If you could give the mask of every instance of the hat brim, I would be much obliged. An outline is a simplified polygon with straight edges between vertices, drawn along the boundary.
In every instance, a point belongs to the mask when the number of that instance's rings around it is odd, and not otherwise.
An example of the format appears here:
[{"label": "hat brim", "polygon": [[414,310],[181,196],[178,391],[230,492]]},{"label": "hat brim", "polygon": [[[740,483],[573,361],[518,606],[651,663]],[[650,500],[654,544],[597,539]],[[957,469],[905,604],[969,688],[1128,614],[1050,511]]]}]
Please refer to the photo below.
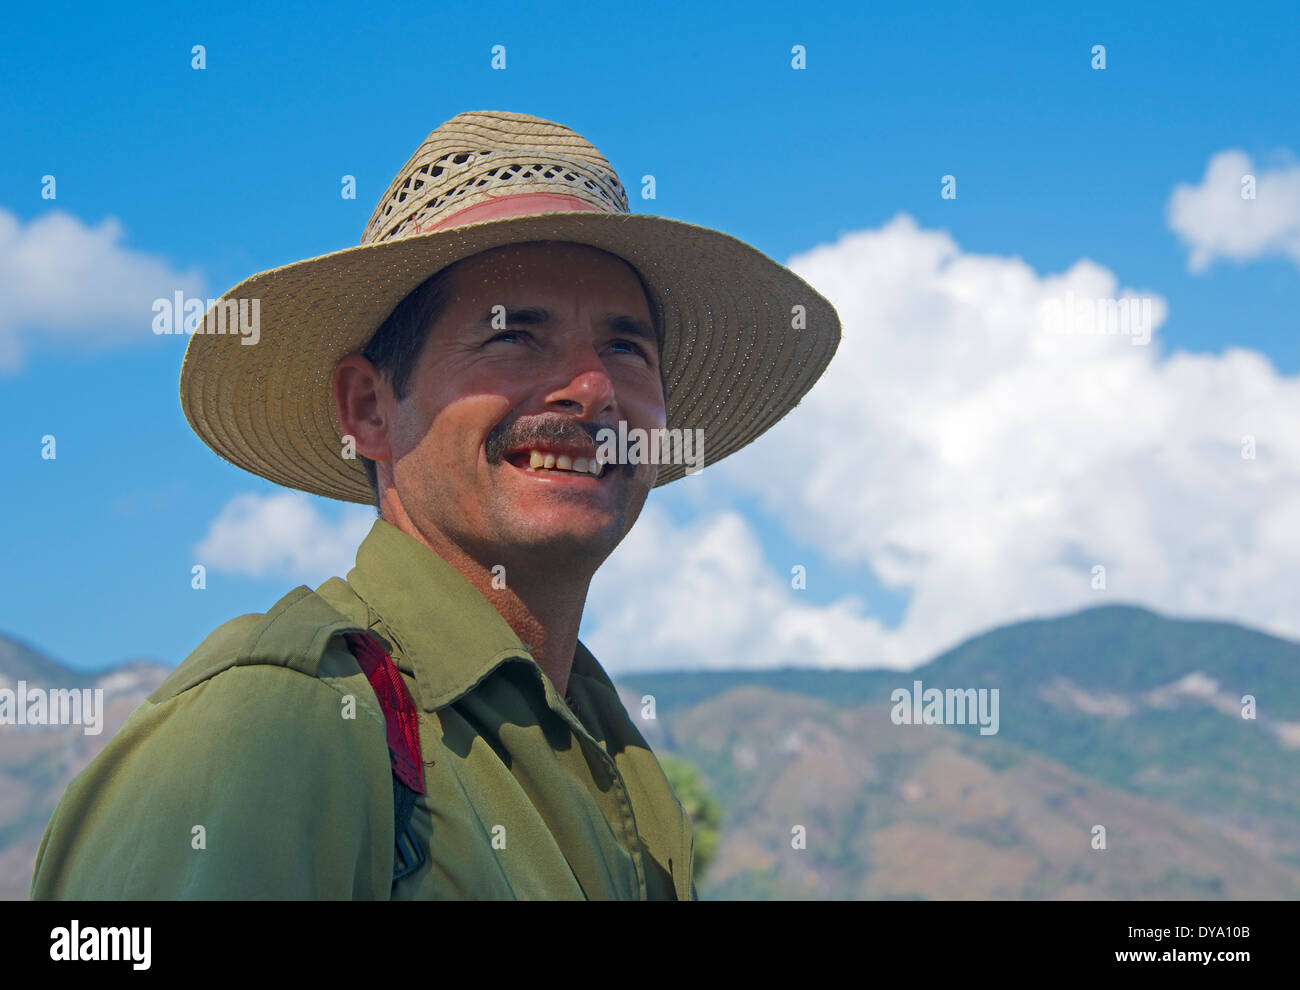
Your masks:
[{"label": "hat brim", "polygon": [[[258,341],[250,346],[239,333],[194,333],[186,349],[179,382],[181,404],[190,426],[221,458],[277,484],[343,501],[375,503],[361,460],[346,457],[332,398],[332,371],[343,356],[360,351],[400,301],[432,274],[471,255],[507,244],[553,240],[587,244],[623,258],[640,273],[665,336],[663,351],[667,429],[703,429],[705,464],[718,462],[756,439],[794,408],[827,367],[840,341],[840,322],[832,305],[799,277],[740,240],[708,228],[653,215],[572,211],[496,219],[331,253],[253,275],[224,294],[221,300],[260,300]],[[656,488],[685,476],[684,465],[661,464]],[[804,308],[797,330],[795,306]]]}]

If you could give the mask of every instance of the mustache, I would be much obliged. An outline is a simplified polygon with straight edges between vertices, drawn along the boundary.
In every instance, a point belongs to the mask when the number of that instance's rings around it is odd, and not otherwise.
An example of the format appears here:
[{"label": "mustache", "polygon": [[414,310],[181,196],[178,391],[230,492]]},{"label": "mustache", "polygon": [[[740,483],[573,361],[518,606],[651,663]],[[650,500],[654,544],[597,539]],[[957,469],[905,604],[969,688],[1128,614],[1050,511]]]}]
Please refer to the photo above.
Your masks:
[{"label": "mustache", "polygon": [[548,442],[555,443],[589,444],[598,447],[597,435],[601,430],[614,428],[603,424],[581,423],[569,416],[557,414],[516,420],[508,424],[498,424],[489,434],[485,442],[485,456],[488,462],[495,465],[502,462],[507,451],[521,447],[542,446]]}]

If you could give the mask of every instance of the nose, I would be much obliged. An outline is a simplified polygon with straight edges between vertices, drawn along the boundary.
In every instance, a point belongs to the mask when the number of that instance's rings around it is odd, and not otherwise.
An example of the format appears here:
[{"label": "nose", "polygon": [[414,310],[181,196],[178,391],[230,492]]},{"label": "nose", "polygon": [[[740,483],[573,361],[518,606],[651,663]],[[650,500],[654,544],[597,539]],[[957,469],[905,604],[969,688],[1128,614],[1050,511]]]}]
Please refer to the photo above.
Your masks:
[{"label": "nose", "polygon": [[595,350],[589,345],[582,348],[565,363],[559,375],[566,383],[549,392],[545,399],[548,409],[565,412],[584,420],[596,420],[613,410],[615,399],[614,385]]}]

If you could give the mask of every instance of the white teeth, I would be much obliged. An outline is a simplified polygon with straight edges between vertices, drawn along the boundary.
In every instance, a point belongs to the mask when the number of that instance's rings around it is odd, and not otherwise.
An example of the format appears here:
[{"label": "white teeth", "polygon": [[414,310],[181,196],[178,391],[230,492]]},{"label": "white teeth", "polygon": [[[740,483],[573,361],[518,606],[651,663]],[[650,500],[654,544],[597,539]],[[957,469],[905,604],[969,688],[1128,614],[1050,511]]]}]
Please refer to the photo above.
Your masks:
[{"label": "white teeth", "polygon": [[603,464],[595,457],[590,458],[580,457],[574,458],[566,454],[555,455],[532,449],[529,453],[529,465],[531,469],[560,470],[578,473],[588,473],[599,478],[603,473]]}]

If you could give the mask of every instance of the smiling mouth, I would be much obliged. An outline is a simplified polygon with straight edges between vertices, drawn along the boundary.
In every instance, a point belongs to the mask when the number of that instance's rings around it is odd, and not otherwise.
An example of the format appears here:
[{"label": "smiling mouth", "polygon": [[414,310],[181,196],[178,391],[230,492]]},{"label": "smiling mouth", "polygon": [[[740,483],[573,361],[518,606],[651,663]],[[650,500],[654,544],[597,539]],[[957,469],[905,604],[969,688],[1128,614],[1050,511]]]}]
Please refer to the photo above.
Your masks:
[{"label": "smiling mouth", "polygon": [[601,478],[606,474],[608,465],[600,463],[595,457],[586,457],[554,452],[537,448],[518,451],[504,458],[513,466],[528,473],[557,476]]}]

